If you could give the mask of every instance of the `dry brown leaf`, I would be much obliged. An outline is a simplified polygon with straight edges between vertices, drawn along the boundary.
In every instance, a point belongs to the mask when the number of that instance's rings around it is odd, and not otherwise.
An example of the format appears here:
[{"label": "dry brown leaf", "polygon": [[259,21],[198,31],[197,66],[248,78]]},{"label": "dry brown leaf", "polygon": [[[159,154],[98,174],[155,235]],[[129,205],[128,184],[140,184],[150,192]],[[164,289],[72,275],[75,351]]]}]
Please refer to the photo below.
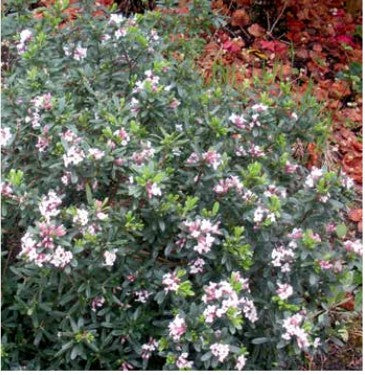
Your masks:
[{"label": "dry brown leaf", "polygon": [[266,31],[264,28],[259,25],[260,24],[254,23],[256,24],[252,24],[248,29],[248,32],[255,37],[261,37],[265,35]]},{"label": "dry brown leaf", "polygon": [[250,18],[247,12],[243,9],[237,9],[232,15],[232,17],[231,22],[232,26],[237,26],[242,27],[247,26],[250,22]]}]

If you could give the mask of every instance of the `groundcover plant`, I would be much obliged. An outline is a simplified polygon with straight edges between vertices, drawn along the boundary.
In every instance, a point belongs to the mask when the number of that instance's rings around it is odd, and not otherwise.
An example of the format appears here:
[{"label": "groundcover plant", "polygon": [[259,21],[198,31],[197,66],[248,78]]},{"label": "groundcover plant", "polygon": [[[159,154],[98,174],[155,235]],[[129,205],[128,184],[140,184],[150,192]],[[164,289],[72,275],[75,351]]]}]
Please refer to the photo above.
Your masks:
[{"label": "groundcover plant", "polygon": [[274,98],[264,91],[259,97],[215,85],[205,86],[189,60],[174,60],[171,37],[159,26],[163,14],[152,12],[127,18],[115,13],[98,18],[86,7],[78,19],[59,29],[56,15],[49,14],[37,21],[28,14],[10,13],[3,20],[4,34],[12,61],[4,75],[1,141],[2,147],[3,282],[2,331],[2,369],[46,370],[217,369],[221,370],[298,369],[306,357],[326,348],[326,341],[332,333],[330,307],[360,273],[361,242],[344,240],[343,212],[352,195],[352,181],[340,171],[328,171],[325,167],[308,169],[294,158],[292,147],[299,141],[325,143],[328,128],[318,115],[318,105],[307,95],[299,107],[291,100],[289,87],[282,84],[282,92]]}]

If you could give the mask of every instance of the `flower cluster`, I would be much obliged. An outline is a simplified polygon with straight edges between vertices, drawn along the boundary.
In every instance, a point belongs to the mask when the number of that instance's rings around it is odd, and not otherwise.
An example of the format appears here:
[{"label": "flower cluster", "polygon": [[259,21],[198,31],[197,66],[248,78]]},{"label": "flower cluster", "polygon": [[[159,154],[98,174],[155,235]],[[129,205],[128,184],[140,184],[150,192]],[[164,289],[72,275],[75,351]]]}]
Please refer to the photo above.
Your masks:
[{"label": "flower cluster", "polygon": [[23,54],[26,50],[26,42],[27,42],[32,39],[33,35],[32,31],[28,29],[25,29],[21,31],[20,36],[20,40],[18,44],[16,46],[19,54]]},{"label": "flower cluster", "polygon": [[60,212],[59,206],[63,205],[62,204],[62,200],[61,197],[52,190],[48,192],[47,196],[43,196],[43,197],[39,205],[39,210],[42,216],[48,221],[53,217],[56,217]]},{"label": "flower cluster", "polygon": [[242,184],[237,176],[231,176],[225,179],[226,180],[221,179],[218,183],[213,189],[215,193],[220,194],[226,194],[229,190],[234,189],[238,192],[236,193],[241,193],[243,188]]},{"label": "flower cluster", "polygon": [[153,92],[157,92],[159,85],[160,77],[154,74],[151,70],[148,70],[144,73],[146,77],[143,81],[137,81],[133,90],[133,93],[140,93],[145,90],[150,90]]},{"label": "flower cluster", "polygon": [[362,246],[363,248],[362,241],[358,239],[358,240],[353,241],[349,240],[345,241],[344,246],[346,251],[352,252],[358,255],[362,256],[363,252]]},{"label": "flower cluster", "polygon": [[293,289],[291,285],[286,283],[284,284],[277,282],[278,287],[276,291],[276,292],[281,299],[284,300],[291,296],[293,293]]},{"label": "flower cluster", "polygon": [[[45,242],[45,239],[48,238],[46,234],[41,241],[37,243],[34,236],[27,232],[22,238],[21,243],[21,250],[18,257],[23,257],[29,262],[34,262],[37,266],[41,267],[45,264],[49,264],[53,265],[58,268],[63,268],[70,263],[73,258],[73,254],[69,251],[65,251],[63,247],[59,246],[53,251],[54,247],[52,238],[51,245],[49,245],[50,241]],[[50,250],[46,252],[42,252],[42,247]],[[55,232],[54,237],[58,236]],[[63,232],[58,234],[63,235]]]},{"label": "flower cluster", "polygon": [[162,284],[166,286],[165,287],[164,289],[166,292],[170,291],[174,291],[175,293],[178,289],[181,282],[180,278],[178,278],[175,272],[171,272],[164,275],[163,276]]},{"label": "flower cluster", "polygon": [[105,265],[108,266],[113,266],[116,259],[116,256],[115,251],[105,251],[104,253]]},{"label": "flower cluster", "polygon": [[285,333],[282,335],[283,339],[288,340],[295,336],[299,348],[304,350],[308,348],[310,344],[309,342],[308,335],[300,326],[303,320],[303,315],[298,313],[283,320],[283,328],[285,329]]},{"label": "flower cluster", "polygon": [[210,346],[211,351],[213,355],[213,356],[217,357],[219,362],[224,362],[224,361],[229,354],[229,345],[226,344],[216,343]]},{"label": "flower cluster", "polygon": [[75,47],[69,46],[64,46],[64,52],[66,56],[72,56],[75,60],[80,61],[86,58],[87,54],[87,48],[82,47],[81,44],[79,44]]},{"label": "flower cluster", "polygon": [[205,152],[200,156],[198,153],[194,152],[190,155],[186,161],[187,164],[196,164],[200,161],[213,168],[213,170],[217,170],[217,169],[222,162],[221,155],[217,152],[214,150],[207,150],[209,151]]},{"label": "flower cluster", "polygon": [[141,356],[144,360],[148,360],[154,351],[158,348],[158,344],[157,340],[151,337],[148,343],[142,345],[142,349]]},{"label": "flower cluster", "polygon": [[[252,300],[245,297],[240,297],[229,282],[225,281],[222,281],[218,283],[210,282],[209,285],[204,287],[205,293],[202,298],[203,302],[207,305],[203,313],[206,323],[213,323],[216,318],[220,318],[226,315],[229,310],[235,314],[235,316],[239,316],[241,310],[245,317],[253,323],[258,320],[257,312]],[[236,283],[240,284],[240,289],[244,291],[249,291],[248,280],[241,278],[239,274],[233,272],[232,277]],[[208,304],[213,303],[215,304]]]},{"label": "flower cluster", "polygon": [[293,251],[297,246],[297,244],[293,241],[291,241],[288,246],[288,248],[284,247],[285,246],[280,246],[274,249],[273,250],[271,255],[272,259],[272,263],[274,267],[280,267],[281,271],[281,272],[286,273],[290,271],[291,269],[290,264],[293,262],[295,255]]},{"label": "flower cluster", "polygon": [[179,341],[182,335],[186,332],[187,328],[187,326],[184,319],[179,315],[177,315],[173,321],[169,323],[169,334],[173,339],[175,341]]},{"label": "flower cluster", "polygon": [[189,354],[185,352],[181,354],[176,361],[176,367],[181,370],[187,370],[191,369],[193,365],[193,361],[188,361],[188,359],[187,359]]},{"label": "flower cluster", "polygon": [[190,237],[197,241],[197,243],[194,247],[193,250],[201,254],[210,252],[215,239],[214,235],[219,235],[220,233],[219,228],[218,230],[219,223],[214,224],[210,221],[206,219],[200,220],[202,219],[198,218],[193,221],[185,221],[184,225],[187,230]]},{"label": "flower cluster", "polygon": [[6,147],[8,144],[12,136],[11,132],[9,127],[2,127],[0,131],[0,147]]}]

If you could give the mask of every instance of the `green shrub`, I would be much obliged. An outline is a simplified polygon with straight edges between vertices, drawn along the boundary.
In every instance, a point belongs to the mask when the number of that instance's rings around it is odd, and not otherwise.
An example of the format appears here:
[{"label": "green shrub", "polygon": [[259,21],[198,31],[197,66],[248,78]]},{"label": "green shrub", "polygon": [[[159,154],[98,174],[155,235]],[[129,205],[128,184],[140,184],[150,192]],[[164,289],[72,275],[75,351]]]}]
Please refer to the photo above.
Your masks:
[{"label": "green shrub", "polygon": [[350,195],[351,181],[342,174],[314,168],[310,171],[293,159],[291,146],[298,140],[312,142],[322,137],[325,131],[310,101],[295,109],[288,92],[273,98],[264,93],[261,102],[242,102],[239,94],[228,87],[205,87],[189,61],[178,62],[169,56],[173,46],[168,35],[157,29],[161,15],[153,12],[127,19],[115,14],[108,20],[96,20],[86,11],[80,19],[59,30],[51,17],[33,21],[26,15],[9,14],[4,20],[5,37],[16,60],[4,77],[2,120],[2,168],[3,262],[2,369],[51,370],[183,369],[296,369],[304,358],[304,354],[326,349],[330,326],[330,307],[345,290],[345,285],[360,265],[361,246],[357,242],[345,241],[341,217]]}]

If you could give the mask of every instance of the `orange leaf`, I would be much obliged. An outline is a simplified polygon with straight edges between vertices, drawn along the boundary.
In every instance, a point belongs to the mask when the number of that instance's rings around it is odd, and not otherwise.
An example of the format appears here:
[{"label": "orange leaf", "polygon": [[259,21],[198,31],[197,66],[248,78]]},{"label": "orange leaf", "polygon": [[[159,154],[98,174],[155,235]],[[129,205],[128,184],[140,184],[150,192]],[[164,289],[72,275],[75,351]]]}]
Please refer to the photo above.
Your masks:
[{"label": "orange leaf", "polygon": [[232,17],[231,22],[232,26],[236,26],[243,27],[249,24],[250,22],[250,18],[247,12],[243,9],[238,9],[240,10],[236,10],[232,15]]},{"label": "orange leaf", "polygon": [[265,35],[266,31],[264,28],[259,25],[260,24],[254,23],[256,24],[253,24],[248,28],[248,32],[255,37],[263,37],[261,36]]},{"label": "orange leaf", "polygon": [[354,208],[353,210],[352,208],[348,214],[348,216],[351,221],[358,222],[362,221],[362,209],[360,208]]}]

